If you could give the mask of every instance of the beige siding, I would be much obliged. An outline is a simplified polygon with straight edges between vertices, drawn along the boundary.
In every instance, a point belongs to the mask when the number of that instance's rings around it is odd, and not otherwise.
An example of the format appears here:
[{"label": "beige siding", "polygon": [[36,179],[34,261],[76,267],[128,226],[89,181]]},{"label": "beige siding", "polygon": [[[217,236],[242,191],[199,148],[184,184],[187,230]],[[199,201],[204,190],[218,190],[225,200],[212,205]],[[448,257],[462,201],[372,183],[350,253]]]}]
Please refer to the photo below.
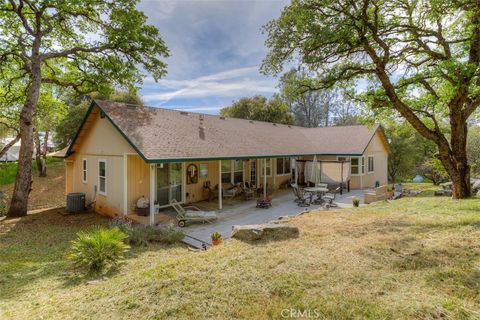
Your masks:
[{"label": "beige siding", "polygon": [[[366,149],[364,153],[365,159],[365,170],[364,183],[363,187],[374,187],[377,181],[378,181],[380,185],[388,184],[388,175],[387,171],[388,159],[388,153],[383,142],[379,133],[377,132],[370,143]],[[368,156],[374,156],[374,172],[368,174]]]},{"label": "beige siding", "polygon": [[219,161],[204,161],[200,162],[187,162],[184,167],[186,171],[190,164],[196,164],[198,171],[200,168],[200,164],[208,164],[208,177],[198,177],[198,182],[194,184],[185,184],[185,190],[188,195],[186,199],[187,202],[195,202],[207,199],[207,194],[204,194],[203,186],[206,181],[210,181],[211,187],[214,188],[218,184],[219,180]]},{"label": "beige siding", "polygon": [[128,170],[127,177],[127,202],[128,214],[133,213],[138,199],[143,196],[149,199],[150,195],[149,189],[150,183],[150,174],[149,166],[140,156],[136,155],[127,155],[127,166]]},{"label": "beige siding", "polygon": [[[88,130],[82,134],[82,138],[77,145],[75,152],[68,160],[73,160],[73,181],[71,190],[67,187],[66,191],[83,192],[86,194],[86,203],[89,204],[95,202],[95,210],[100,213],[112,216],[123,214],[123,203],[124,195],[123,158],[124,154],[136,152],[133,149],[107,118],[100,119],[99,112],[93,112],[90,116]],[[98,189],[98,165],[99,160],[105,160],[107,167],[107,177],[106,175],[107,186],[106,195],[102,195],[95,192],[96,188]],[[82,182],[82,159],[87,159],[87,182]],[[67,174],[70,169],[67,166]]]}]

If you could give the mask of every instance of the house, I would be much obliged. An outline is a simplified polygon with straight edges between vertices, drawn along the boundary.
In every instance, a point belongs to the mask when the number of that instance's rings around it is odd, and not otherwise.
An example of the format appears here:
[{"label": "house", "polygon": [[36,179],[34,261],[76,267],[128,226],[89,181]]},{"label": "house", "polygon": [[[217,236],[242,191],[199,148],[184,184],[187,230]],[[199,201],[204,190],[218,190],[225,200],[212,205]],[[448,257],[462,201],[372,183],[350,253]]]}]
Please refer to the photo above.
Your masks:
[{"label": "house", "polygon": [[[137,199],[142,196],[150,199],[151,220],[154,214],[154,208],[169,206],[171,199],[184,203],[201,201],[209,197],[205,185],[216,186],[223,195],[225,185],[246,182],[255,187],[277,189],[291,179],[301,183],[309,181],[314,159],[319,160],[321,180],[353,188],[365,188],[387,183],[387,168],[388,144],[380,125],[370,128],[359,126],[308,128],[193,113],[180,111],[95,100],[91,105],[77,134],[66,153],[66,192],[85,192],[87,204],[94,203],[97,212],[108,215],[126,215],[134,212]],[[218,197],[218,207],[222,209],[222,197]]]}]

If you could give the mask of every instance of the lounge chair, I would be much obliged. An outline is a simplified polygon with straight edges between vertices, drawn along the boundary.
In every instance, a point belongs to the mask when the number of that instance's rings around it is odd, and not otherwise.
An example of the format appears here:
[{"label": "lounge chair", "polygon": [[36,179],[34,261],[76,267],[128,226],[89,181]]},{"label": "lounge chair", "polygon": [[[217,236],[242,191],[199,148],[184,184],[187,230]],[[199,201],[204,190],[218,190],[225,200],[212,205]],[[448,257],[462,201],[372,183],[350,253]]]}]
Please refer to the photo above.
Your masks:
[{"label": "lounge chair", "polygon": [[238,193],[238,191],[237,186],[234,185],[230,183],[222,183],[222,197],[225,198],[229,198],[233,199]]},{"label": "lounge chair", "polygon": [[369,203],[380,201],[387,200],[388,196],[388,187],[387,185],[383,185],[374,189],[372,192],[368,192],[364,193],[364,203],[367,204],[371,204]]},{"label": "lounge chair", "polygon": [[204,222],[210,223],[218,218],[216,211],[204,211],[197,207],[193,206],[189,206],[185,207],[181,206],[178,200],[172,199],[170,203],[174,209],[177,213],[178,227],[184,227],[187,222],[199,222],[206,223]]}]

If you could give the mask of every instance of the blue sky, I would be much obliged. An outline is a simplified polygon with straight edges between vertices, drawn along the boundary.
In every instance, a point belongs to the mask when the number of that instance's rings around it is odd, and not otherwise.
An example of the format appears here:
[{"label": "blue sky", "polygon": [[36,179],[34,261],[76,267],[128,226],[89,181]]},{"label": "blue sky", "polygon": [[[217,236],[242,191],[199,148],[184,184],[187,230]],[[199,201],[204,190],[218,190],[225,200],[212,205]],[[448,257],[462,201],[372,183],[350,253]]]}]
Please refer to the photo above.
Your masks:
[{"label": "blue sky", "polygon": [[146,78],[140,92],[147,105],[216,114],[220,108],[243,96],[263,95],[270,96],[276,91],[277,82],[275,78],[265,76],[259,73],[259,67],[267,52],[264,45],[265,37],[260,28],[269,21],[278,17],[282,8],[289,3],[283,0],[142,0],[138,7],[148,16],[149,22],[158,28],[172,55],[166,61],[168,65],[168,74],[156,84],[150,76]]}]

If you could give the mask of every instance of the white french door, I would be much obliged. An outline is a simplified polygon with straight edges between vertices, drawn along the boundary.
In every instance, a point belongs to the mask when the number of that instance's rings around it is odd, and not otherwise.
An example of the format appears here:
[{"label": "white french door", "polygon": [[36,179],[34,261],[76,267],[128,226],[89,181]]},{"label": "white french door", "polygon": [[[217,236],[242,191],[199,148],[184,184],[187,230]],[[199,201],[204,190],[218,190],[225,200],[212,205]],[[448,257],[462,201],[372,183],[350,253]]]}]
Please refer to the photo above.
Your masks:
[{"label": "white french door", "polygon": [[164,163],[157,165],[156,170],[156,201],[160,207],[164,207],[169,206],[172,199],[182,202],[183,183],[182,182],[182,163]]}]

